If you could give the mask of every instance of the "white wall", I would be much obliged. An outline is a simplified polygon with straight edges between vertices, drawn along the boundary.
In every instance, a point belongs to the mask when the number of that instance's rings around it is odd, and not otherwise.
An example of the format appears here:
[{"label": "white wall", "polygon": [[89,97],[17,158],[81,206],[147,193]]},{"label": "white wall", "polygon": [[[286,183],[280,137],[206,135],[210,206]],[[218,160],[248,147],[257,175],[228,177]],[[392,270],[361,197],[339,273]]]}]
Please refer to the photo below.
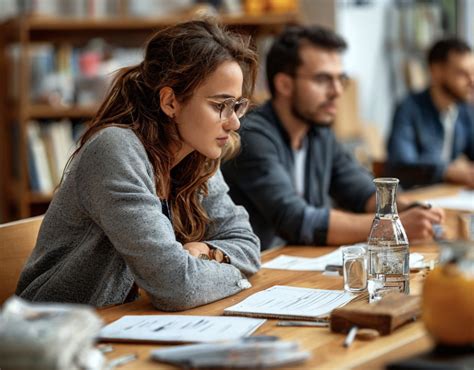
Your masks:
[{"label": "white wall", "polygon": [[366,122],[375,124],[384,138],[388,133],[392,112],[395,99],[393,89],[390,85],[390,62],[386,50],[387,30],[390,26],[387,22],[387,17],[391,4],[391,0],[377,0],[362,6],[357,6],[349,2],[337,2],[336,23],[336,31],[346,39],[349,47],[344,57],[345,67],[349,75],[357,80],[359,85],[359,103],[361,118]]},{"label": "white wall", "polygon": [[459,0],[460,14],[459,31],[461,37],[464,37],[471,46],[474,45],[474,1],[470,0]]}]

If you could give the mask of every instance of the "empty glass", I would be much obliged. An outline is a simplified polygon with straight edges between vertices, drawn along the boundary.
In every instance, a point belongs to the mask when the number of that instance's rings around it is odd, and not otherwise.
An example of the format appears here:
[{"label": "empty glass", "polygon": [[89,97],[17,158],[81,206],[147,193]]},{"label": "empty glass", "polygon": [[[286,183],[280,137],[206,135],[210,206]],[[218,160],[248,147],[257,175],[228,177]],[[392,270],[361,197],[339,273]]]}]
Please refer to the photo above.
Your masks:
[{"label": "empty glass", "polygon": [[362,246],[344,246],[340,248],[342,251],[344,286],[344,290],[351,292],[360,292],[365,290],[367,286],[367,256],[366,249]]}]

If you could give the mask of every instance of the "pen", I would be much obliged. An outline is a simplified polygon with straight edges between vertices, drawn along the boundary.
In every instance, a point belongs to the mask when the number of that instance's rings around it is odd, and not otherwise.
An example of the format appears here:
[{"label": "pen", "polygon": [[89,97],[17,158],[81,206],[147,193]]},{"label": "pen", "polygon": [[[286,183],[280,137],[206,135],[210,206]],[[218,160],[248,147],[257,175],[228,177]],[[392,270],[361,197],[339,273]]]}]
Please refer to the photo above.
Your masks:
[{"label": "pen", "polygon": [[432,205],[428,203],[418,202],[420,201],[416,201],[411,203],[404,209],[404,211],[407,210],[417,207],[419,207],[423,209],[427,210],[432,208]]},{"label": "pen", "polygon": [[114,369],[116,367],[124,365],[128,363],[137,359],[139,357],[135,354],[129,354],[127,355],[121,356],[111,360],[107,363],[105,369],[108,370]]},{"label": "pen", "polygon": [[358,330],[358,328],[357,326],[353,326],[349,331],[343,343],[343,346],[347,348],[351,345],[354,340]]},{"label": "pen", "polygon": [[330,264],[325,266],[325,271],[336,271],[340,274],[338,275],[343,275],[343,270],[342,265],[334,265]]},{"label": "pen", "polygon": [[279,321],[276,326],[291,327],[329,327],[329,323],[328,322],[308,321]]}]

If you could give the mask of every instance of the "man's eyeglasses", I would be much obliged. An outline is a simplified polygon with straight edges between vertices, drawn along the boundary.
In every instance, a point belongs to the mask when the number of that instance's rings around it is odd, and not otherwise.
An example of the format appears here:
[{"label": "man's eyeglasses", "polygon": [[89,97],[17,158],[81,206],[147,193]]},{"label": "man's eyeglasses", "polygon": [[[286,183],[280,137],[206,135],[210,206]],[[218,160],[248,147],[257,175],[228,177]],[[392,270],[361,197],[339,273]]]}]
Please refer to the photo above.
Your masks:
[{"label": "man's eyeglasses", "polygon": [[342,88],[346,88],[349,84],[349,79],[348,75],[344,74],[337,75],[333,75],[326,73],[320,73],[308,76],[304,75],[295,75],[292,77],[297,78],[307,79],[309,80],[321,88],[328,89],[335,86],[335,83],[338,82]]},{"label": "man's eyeglasses", "polygon": [[233,113],[236,113],[237,118],[241,118],[246,112],[249,106],[249,99],[245,98],[238,99],[232,98],[228,98],[222,101],[215,100],[210,98],[206,99],[213,103],[219,112],[220,118],[222,120],[230,119]]}]

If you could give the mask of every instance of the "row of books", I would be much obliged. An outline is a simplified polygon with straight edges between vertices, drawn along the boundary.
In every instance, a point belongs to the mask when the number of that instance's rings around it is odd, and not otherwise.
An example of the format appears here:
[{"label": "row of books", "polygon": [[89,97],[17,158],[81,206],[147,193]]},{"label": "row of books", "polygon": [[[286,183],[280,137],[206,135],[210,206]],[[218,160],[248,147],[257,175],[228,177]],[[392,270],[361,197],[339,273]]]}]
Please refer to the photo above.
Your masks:
[{"label": "row of books", "polygon": [[141,48],[126,48],[114,47],[99,39],[93,39],[85,48],[75,48],[67,44],[56,47],[52,45],[43,45],[34,51],[32,57],[32,85],[33,101],[39,101],[50,100],[52,94],[54,102],[55,92],[59,92],[63,105],[72,103],[86,105],[93,104],[102,99],[109,85],[115,71],[122,67],[139,63],[143,57]]},{"label": "row of books", "polygon": [[[194,0],[175,0],[173,1],[165,0],[79,0],[69,1],[71,0],[25,0],[21,1],[13,0],[2,0],[2,4],[8,9],[10,14],[29,14],[37,16],[86,18],[92,17],[97,18],[116,17],[126,15],[132,17],[164,17],[174,13],[179,13],[192,9],[198,3],[206,3],[219,9],[223,8],[226,12],[241,12],[241,0],[214,0],[210,1]],[[257,2],[266,2],[261,0],[257,0]]]},{"label": "row of books", "polygon": [[[81,105],[94,105],[101,101],[116,71],[122,67],[137,64],[143,59],[143,48],[127,48],[115,47],[107,43],[102,39],[93,39],[84,47],[74,47],[70,44],[64,44],[56,45],[44,43],[35,45],[30,48],[31,75],[30,80],[30,99],[32,103],[47,104],[54,106]],[[19,96],[19,71],[15,71],[10,75],[11,80],[9,95],[14,99]],[[16,46],[9,48],[9,56],[12,68],[19,68],[20,49]]]},{"label": "row of books", "polygon": [[68,160],[76,147],[75,143],[82,132],[84,128],[84,124],[73,125],[72,121],[66,120],[48,122],[30,121],[27,127],[28,149],[28,167],[31,191],[50,194],[59,183]]},{"label": "row of books", "polygon": [[[79,48],[66,43],[58,45],[46,43],[31,46],[29,55],[31,68],[30,81],[30,100],[32,104],[44,104],[56,107],[77,105],[82,106],[96,105],[102,100],[108,89],[116,71],[123,67],[137,64],[143,61],[144,48],[129,48],[116,47],[107,43],[102,39],[93,39],[85,47]],[[273,40],[273,35],[262,35],[256,39],[257,49],[260,55],[259,76],[255,91],[256,97],[268,96],[265,72],[265,56]],[[19,71],[14,71],[10,75],[11,81],[9,94],[12,100],[16,100],[19,95]],[[8,50],[12,68],[19,68],[20,50],[16,47],[12,47]]]}]

